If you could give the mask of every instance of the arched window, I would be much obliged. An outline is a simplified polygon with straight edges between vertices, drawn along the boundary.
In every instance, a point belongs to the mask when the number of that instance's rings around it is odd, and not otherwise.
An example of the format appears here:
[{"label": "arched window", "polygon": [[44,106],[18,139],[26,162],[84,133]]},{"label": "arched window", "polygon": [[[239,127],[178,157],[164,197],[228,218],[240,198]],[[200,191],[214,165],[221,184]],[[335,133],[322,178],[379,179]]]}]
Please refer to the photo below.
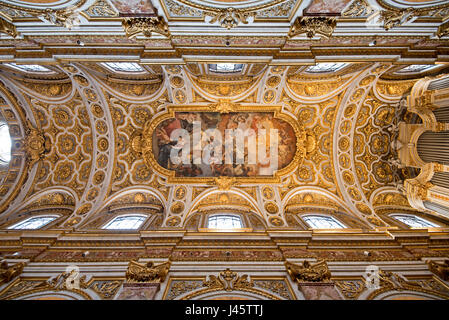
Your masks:
[{"label": "arched window", "polygon": [[37,217],[32,217],[22,221],[14,225],[9,227],[8,229],[38,229],[46,225],[57,218],[57,216],[35,216]]},{"label": "arched window", "polygon": [[337,220],[332,217],[328,216],[314,215],[308,215],[302,217],[305,222],[312,228],[317,229],[333,229],[346,228],[346,226],[341,223]]},{"label": "arched window", "polygon": [[426,228],[439,227],[439,225],[437,225],[431,222],[419,217],[414,215],[400,214],[392,214],[390,216],[399,221],[407,225],[411,228]]},{"label": "arched window", "polygon": [[139,228],[146,219],[146,216],[136,215],[128,215],[124,216],[119,216],[115,218],[108,223],[102,228],[104,229],[117,230],[135,230]]},{"label": "arched window", "polygon": [[334,72],[341,69],[348,64],[344,63],[318,63],[314,66],[311,66],[306,69],[306,72],[315,73],[321,73]]},{"label": "arched window", "polygon": [[416,64],[412,65],[409,65],[400,69],[401,70],[396,71],[396,73],[415,73],[427,71],[436,67],[438,66],[434,65],[429,65]]},{"label": "arched window", "polygon": [[130,62],[109,62],[105,63],[100,63],[104,66],[113,71],[124,72],[140,72],[144,71],[143,67],[136,63]]},{"label": "arched window", "polygon": [[208,228],[213,229],[234,229],[243,228],[243,225],[240,216],[232,215],[213,215],[208,218]]},{"label": "arched window", "polygon": [[53,71],[41,65],[27,64],[20,65],[13,63],[8,63],[4,64],[15,69],[17,69],[21,71],[30,72],[37,72],[46,73],[51,72]]},{"label": "arched window", "polygon": [[11,140],[8,125],[4,124],[0,124],[0,161],[3,162],[7,163],[10,161],[11,157]]}]

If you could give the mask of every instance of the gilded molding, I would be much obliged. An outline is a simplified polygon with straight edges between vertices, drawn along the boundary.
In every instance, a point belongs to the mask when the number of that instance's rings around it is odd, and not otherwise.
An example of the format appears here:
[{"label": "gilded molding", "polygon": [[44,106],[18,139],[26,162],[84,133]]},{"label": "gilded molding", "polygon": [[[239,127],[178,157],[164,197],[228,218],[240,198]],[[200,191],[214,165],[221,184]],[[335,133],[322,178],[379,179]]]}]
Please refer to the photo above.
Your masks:
[{"label": "gilded molding", "polygon": [[365,281],[359,280],[348,280],[346,281],[336,281],[335,283],[340,292],[343,294],[346,299],[354,299],[354,300],[358,298],[366,288],[365,283]]},{"label": "gilded molding", "polygon": [[436,295],[445,299],[449,299],[448,295],[433,289],[429,289],[423,288],[422,284],[406,280],[401,276],[395,273],[383,270],[379,270],[380,284],[380,288],[372,292],[366,299],[371,300],[377,296],[385,292],[392,291],[402,291],[407,290],[427,293],[429,294]]},{"label": "gilded molding", "polygon": [[[190,293],[182,297],[181,300],[188,300],[200,295],[218,291],[225,291],[229,292],[234,291],[239,291],[248,292],[266,297],[266,298],[274,300],[280,300],[280,298],[272,294],[255,288],[256,284],[252,279],[248,279],[248,274],[240,275],[228,268],[218,274],[218,276],[213,275],[209,275],[209,279],[204,279],[201,284],[199,281],[190,281],[187,283],[184,281],[171,290],[177,293],[176,297],[190,290],[194,290],[201,287],[201,289]],[[260,287],[267,290],[273,289],[272,285],[270,289],[265,286]],[[275,292],[280,295],[278,287]],[[172,299],[176,296],[172,295]]]},{"label": "gilded molding", "polygon": [[[153,134],[157,126],[163,121],[175,117],[175,112],[210,112],[210,106],[198,105],[173,105],[167,107],[167,112],[149,120],[145,124],[140,138],[136,138],[140,143],[142,155],[148,168],[156,171],[167,178],[167,183],[212,184],[216,182],[214,177],[175,177],[175,171],[163,168],[156,160],[153,151]],[[253,106],[242,106],[235,112],[274,112],[274,118],[283,120],[291,125],[295,134],[296,140],[296,152],[291,162],[285,167],[275,172],[274,176],[260,177],[236,177],[236,182],[240,184],[243,183],[260,183],[267,184],[280,182],[280,177],[292,172],[301,164],[309,148],[309,143],[313,143],[314,140],[308,137],[299,121],[286,114],[281,112],[282,108],[278,105],[263,106],[259,105]],[[138,146],[132,150],[140,150]]]}]

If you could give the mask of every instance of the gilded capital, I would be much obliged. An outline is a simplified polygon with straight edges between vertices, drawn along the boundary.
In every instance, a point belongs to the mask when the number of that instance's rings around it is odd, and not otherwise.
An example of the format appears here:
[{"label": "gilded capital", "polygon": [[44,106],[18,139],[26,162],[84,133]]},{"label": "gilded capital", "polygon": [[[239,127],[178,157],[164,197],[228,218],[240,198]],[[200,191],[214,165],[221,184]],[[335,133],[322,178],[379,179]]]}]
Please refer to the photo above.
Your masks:
[{"label": "gilded capital", "polygon": [[330,271],[325,260],[322,260],[317,263],[312,264],[305,260],[302,265],[297,265],[289,262],[285,262],[286,269],[292,280],[299,283],[302,282],[329,282],[331,275]]},{"label": "gilded capital", "polygon": [[291,27],[288,35],[290,38],[300,34],[306,34],[308,38],[313,38],[317,33],[329,38],[332,34],[335,29],[336,25],[336,17],[327,17],[315,16],[313,17],[298,17],[294,23]]},{"label": "gilded capital", "polygon": [[25,263],[21,262],[11,266],[8,265],[7,261],[3,261],[0,266],[0,285],[6,283],[7,283],[17,276],[21,274],[25,265]]},{"label": "gilded capital", "polygon": [[447,258],[444,262],[440,263],[431,260],[427,261],[428,266],[430,271],[438,276],[445,281],[449,281],[449,261]]},{"label": "gilded capital", "polygon": [[171,263],[167,262],[156,266],[152,262],[144,263],[139,263],[132,259],[129,263],[128,268],[126,274],[126,280],[130,283],[160,283],[164,282],[169,270]]},{"label": "gilded capital", "polygon": [[153,16],[151,17],[135,17],[123,18],[122,25],[128,38],[132,38],[136,36],[141,33],[146,37],[151,37],[153,31],[167,37],[171,36],[167,24],[162,17],[158,16]]}]

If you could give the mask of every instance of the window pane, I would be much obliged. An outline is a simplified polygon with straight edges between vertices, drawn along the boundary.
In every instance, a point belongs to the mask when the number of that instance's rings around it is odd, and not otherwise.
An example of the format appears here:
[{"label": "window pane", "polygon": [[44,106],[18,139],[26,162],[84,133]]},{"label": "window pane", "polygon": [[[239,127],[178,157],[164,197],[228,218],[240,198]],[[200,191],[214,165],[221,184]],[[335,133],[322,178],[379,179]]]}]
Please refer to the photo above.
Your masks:
[{"label": "window pane", "polygon": [[208,218],[208,228],[217,229],[228,229],[243,228],[242,223],[240,217],[236,216],[226,215],[215,215]]},{"label": "window pane", "polygon": [[40,217],[36,217],[30,218],[8,228],[9,229],[38,229],[42,227],[52,221],[56,219],[56,217],[52,216],[42,216]]},{"label": "window pane", "polygon": [[9,132],[9,128],[7,125],[3,124],[4,125],[0,125],[0,160],[4,162],[9,162],[11,158],[11,140]]},{"label": "window pane", "polygon": [[435,67],[434,65],[410,65],[408,66],[403,68],[397,71],[399,73],[413,73],[425,71]]},{"label": "window pane", "polygon": [[143,222],[145,221],[146,217],[140,216],[122,216],[114,219],[105,226],[102,228],[107,229],[138,229]]},{"label": "window pane", "polygon": [[215,64],[209,64],[209,70],[214,72],[227,73],[237,72],[242,71],[243,68],[243,64],[225,63],[219,63]]},{"label": "window pane", "polygon": [[112,63],[107,62],[109,63],[102,63],[102,65],[104,65],[108,67],[114,71],[127,72],[140,72],[145,70],[137,63],[121,62]]},{"label": "window pane", "polygon": [[342,68],[347,64],[345,63],[318,63],[314,66],[311,66],[306,69],[307,72],[316,73],[327,72],[331,72],[336,71]]},{"label": "window pane", "polygon": [[14,68],[19,69],[23,71],[40,72],[51,72],[51,70],[47,68],[40,65],[18,65],[14,63],[7,63],[5,64]]},{"label": "window pane", "polygon": [[392,215],[390,216],[398,220],[412,228],[424,228],[435,227],[439,227],[439,226],[426,220],[416,216],[410,215]]},{"label": "window pane", "polygon": [[320,229],[328,229],[341,228],[345,228],[345,226],[335,219],[331,217],[327,216],[314,216],[310,215],[308,216],[304,216],[303,219],[311,228]]}]

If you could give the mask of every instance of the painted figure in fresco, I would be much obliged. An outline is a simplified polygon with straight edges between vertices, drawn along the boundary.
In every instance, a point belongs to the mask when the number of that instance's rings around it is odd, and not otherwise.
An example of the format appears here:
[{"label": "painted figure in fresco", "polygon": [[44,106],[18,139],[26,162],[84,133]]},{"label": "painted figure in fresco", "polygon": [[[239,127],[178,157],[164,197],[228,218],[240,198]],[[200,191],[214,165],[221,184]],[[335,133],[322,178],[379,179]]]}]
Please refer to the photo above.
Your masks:
[{"label": "painted figure in fresco", "polygon": [[[153,152],[159,164],[164,168],[176,171],[175,175],[181,177],[209,177],[228,176],[241,177],[272,176],[275,170],[285,167],[291,162],[296,151],[296,138],[292,127],[284,121],[276,119],[271,112],[230,113],[222,114],[215,112],[176,112],[174,118],[163,121],[155,130],[155,140],[157,144]],[[194,121],[201,124],[200,139],[195,146],[193,139],[189,141],[182,137],[171,137],[173,130],[184,129],[192,137],[194,130]],[[186,143],[190,143],[190,153],[188,157],[189,163],[172,163],[170,155],[177,152],[180,157],[182,149]],[[206,160],[202,158],[200,163],[193,163],[192,150],[204,150],[206,146],[211,146],[214,142],[216,147],[211,147],[209,156]],[[274,171],[271,165],[270,148],[272,144],[270,140],[270,130],[276,132],[274,141],[277,142],[277,165]],[[237,151],[235,132],[245,132],[244,149]],[[230,128],[234,135],[230,140],[226,141],[227,132]],[[221,142],[212,134],[206,130],[212,130],[221,136]],[[258,153],[258,148],[265,148],[265,152]],[[250,162],[257,159],[254,163]],[[267,133],[262,136],[263,132]]]}]

